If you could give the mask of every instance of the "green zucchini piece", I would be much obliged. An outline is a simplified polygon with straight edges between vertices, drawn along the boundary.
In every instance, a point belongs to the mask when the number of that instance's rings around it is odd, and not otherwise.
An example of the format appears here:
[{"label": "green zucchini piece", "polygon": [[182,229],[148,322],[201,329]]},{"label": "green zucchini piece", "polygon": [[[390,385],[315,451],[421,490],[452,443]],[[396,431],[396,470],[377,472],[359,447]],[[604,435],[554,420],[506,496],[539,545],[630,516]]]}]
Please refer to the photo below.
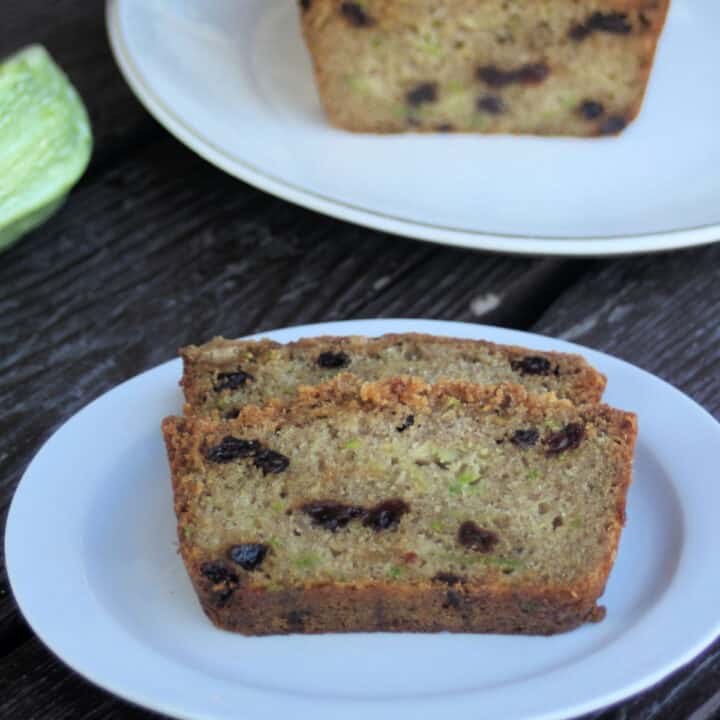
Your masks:
[{"label": "green zucchini piece", "polygon": [[4,250],[26,233],[45,221],[60,207],[70,190],[86,169],[92,151],[92,135],[88,116],[82,101],[66,76],[43,47],[33,44],[0,63],[0,251]]}]

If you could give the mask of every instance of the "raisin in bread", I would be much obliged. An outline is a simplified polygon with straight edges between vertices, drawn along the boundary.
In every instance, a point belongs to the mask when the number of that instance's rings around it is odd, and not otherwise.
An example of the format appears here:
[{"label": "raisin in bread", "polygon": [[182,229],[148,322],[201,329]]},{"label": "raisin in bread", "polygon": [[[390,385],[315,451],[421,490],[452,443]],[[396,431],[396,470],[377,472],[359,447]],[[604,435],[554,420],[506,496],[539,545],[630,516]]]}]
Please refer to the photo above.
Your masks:
[{"label": "raisin in bread", "polygon": [[300,4],[303,31],[313,60],[318,88],[328,117],[335,126],[355,131],[388,132],[415,130],[589,136],[619,133],[639,112],[670,0],[373,0],[302,0]]},{"label": "raisin in bread", "polygon": [[521,384],[534,392],[550,391],[579,403],[599,401],[605,386],[605,377],[592,368],[581,356],[567,354],[539,352],[519,347],[498,345],[484,341],[464,340],[411,333],[373,338],[359,337],[322,337],[306,339],[284,345],[271,341],[240,341],[217,338],[204,345],[186,347],[180,351],[184,362],[183,386],[187,402],[186,413],[217,413],[232,417],[244,404],[263,404],[273,399],[285,401],[293,397],[299,385],[311,385],[327,381],[340,372],[347,371],[368,380],[407,374],[433,382],[442,378],[481,383],[513,382]]},{"label": "raisin in bread", "polygon": [[453,631],[546,634],[568,630],[586,621],[601,619],[603,610],[596,605],[614,560],[623,523],[636,429],[635,416],[601,405],[577,407],[552,395],[536,396],[515,385],[484,386],[461,383],[428,384],[408,377],[363,384],[349,373],[320,386],[302,389],[293,404],[243,408],[236,420],[224,421],[207,416],[167,417],[162,424],[171,467],[181,553],[204,611],[217,626],[247,634],[347,631]]}]

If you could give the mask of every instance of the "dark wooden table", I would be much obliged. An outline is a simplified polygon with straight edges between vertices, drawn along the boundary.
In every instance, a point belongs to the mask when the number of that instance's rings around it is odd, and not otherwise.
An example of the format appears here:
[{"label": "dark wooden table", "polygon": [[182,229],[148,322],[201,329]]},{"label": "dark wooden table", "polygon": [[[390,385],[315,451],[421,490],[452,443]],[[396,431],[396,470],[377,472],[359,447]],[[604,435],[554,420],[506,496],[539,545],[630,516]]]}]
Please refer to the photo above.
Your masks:
[{"label": "dark wooden table", "polygon": [[[154,122],[130,93],[112,60],[105,33],[102,2],[78,0],[5,0],[0,15],[0,58],[32,41],[45,44],[69,74],[89,107],[96,147],[88,171],[59,215],[0,257],[0,501],[3,520],[21,474],[44,440],[78,409],[118,383],[173,356],[178,346],[215,335],[237,336],[288,325],[338,319],[381,317],[421,317],[495,324],[558,336],[612,353],[669,380],[718,417],[720,413],[720,245],[669,254],[598,260],[530,259],[465,251],[407,240],[345,224],[283,202],[227,176],[190,152]],[[66,667],[43,646],[25,624],[9,589],[3,563],[0,567],[0,718],[41,720],[157,717],[98,690]],[[703,719],[717,716],[720,705],[720,641],[693,662],[643,694],[595,714],[592,718]],[[496,295],[500,304],[488,310],[488,295]]]}]

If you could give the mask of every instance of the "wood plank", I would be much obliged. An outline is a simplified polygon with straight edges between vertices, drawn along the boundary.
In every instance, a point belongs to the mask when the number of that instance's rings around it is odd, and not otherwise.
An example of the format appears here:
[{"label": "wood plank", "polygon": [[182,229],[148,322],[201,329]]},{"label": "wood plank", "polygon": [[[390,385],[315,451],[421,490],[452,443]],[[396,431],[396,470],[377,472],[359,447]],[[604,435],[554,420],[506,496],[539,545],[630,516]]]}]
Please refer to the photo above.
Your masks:
[{"label": "wood plank", "polygon": [[707,247],[668,254],[647,256],[602,262],[595,272],[560,296],[535,327],[536,331],[560,337],[603,350],[638,365],[673,384],[691,396],[717,417],[720,417],[720,278],[720,243]]}]

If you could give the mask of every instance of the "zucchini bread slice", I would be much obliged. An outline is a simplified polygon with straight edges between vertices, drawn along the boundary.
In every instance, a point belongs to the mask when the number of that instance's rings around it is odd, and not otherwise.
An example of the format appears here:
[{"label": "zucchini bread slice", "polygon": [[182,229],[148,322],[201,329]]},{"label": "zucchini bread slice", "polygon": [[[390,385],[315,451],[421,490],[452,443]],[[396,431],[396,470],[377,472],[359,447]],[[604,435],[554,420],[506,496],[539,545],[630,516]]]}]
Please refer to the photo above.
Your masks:
[{"label": "zucchini bread slice", "polygon": [[639,112],[670,0],[422,0],[300,0],[303,32],[313,60],[319,93],[329,120],[338,127],[361,132],[450,131],[588,136],[619,133]]},{"label": "zucchini bread slice", "polygon": [[604,610],[595,603],[602,593],[617,550],[625,509],[636,431],[636,416],[601,405],[575,406],[552,395],[536,396],[515,385],[484,386],[462,383],[429,384],[407,377],[363,384],[349,373],[320,386],[302,388],[294,403],[244,407],[235,420],[225,421],[206,416],[166,417],[163,428],[171,468],[181,554],[204,611],[216,626],[250,635],[355,631],[437,631],[551,634],[602,618]]},{"label": "zucchini bread slice", "polygon": [[519,347],[499,345],[484,341],[468,340],[409,333],[387,335],[377,338],[353,337],[320,337],[305,339],[283,345],[269,340],[249,341],[216,338],[204,345],[187,347],[180,350],[184,365],[182,384],[187,402],[186,414],[218,414],[232,417],[245,404],[261,405],[271,400],[290,401],[296,393],[298,386],[326,382],[341,372],[350,372],[367,381],[402,375],[412,375],[430,382],[446,379],[488,384],[506,382],[521,384],[536,394],[549,391],[578,403],[598,402],[607,380],[578,355],[539,352]]}]

